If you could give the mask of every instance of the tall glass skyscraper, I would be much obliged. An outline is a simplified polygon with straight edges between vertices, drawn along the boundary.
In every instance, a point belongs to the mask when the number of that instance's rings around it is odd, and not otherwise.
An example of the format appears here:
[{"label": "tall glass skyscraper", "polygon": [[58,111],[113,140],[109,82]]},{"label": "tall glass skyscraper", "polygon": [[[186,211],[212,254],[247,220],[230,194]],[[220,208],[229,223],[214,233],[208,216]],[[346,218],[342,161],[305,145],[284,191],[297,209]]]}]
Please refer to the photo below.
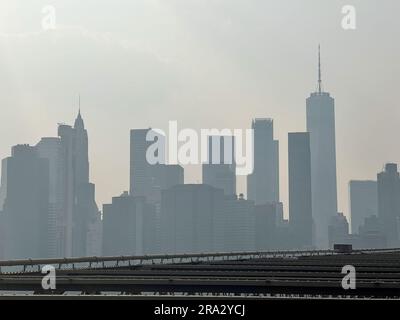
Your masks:
[{"label": "tall glass skyscraper", "polygon": [[334,100],[329,93],[322,90],[320,51],[319,52],[318,87],[316,91],[312,93],[306,102],[307,114],[307,130],[310,134],[311,160],[312,184],[312,209],[315,226],[315,244],[319,247],[324,248],[328,248],[328,228],[330,217],[337,215],[337,187],[336,164],[335,125],[335,113]]},{"label": "tall glass skyscraper", "polygon": [[295,247],[299,249],[310,249],[312,246],[312,207],[311,184],[311,172],[310,139],[308,132],[288,133],[289,187],[289,210],[290,222],[294,238]]},{"label": "tall glass skyscraper", "polygon": [[94,239],[91,234],[96,234],[95,238],[100,238],[100,214],[95,199],[95,186],[89,182],[88,136],[87,130],[85,129],[84,122],[79,111],[73,127],[65,124],[60,124],[58,128],[58,133],[62,149],[63,165],[59,173],[64,184],[63,191],[64,213],[65,219],[60,223],[65,226],[65,245],[62,250],[66,256],[84,256],[94,254],[101,249],[100,239]]},{"label": "tall glass skyscraper", "polygon": [[382,223],[384,233],[386,237],[388,247],[391,248],[398,247],[400,243],[399,238],[400,203],[400,175],[398,169],[397,164],[393,163],[388,163],[382,172],[377,175],[378,197],[378,210],[379,218]]},{"label": "tall glass skyscraper", "polygon": [[252,174],[248,175],[247,180],[247,195],[249,200],[253,200],[256,205],[262,205],[268,203],[279,202],[279,142],[274,140],[273,131],[273,119],[255,119],[252,123],[252,128],[254,131],[254,170]]}]

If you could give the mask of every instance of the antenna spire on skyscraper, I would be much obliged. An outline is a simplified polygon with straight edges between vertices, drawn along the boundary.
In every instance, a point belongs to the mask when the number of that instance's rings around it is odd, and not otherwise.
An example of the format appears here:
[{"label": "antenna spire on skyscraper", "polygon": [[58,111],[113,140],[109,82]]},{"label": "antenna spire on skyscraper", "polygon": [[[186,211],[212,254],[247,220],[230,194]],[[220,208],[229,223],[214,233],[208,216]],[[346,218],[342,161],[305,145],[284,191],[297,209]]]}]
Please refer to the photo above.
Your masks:
[{"label": "antenna spire on skyscraper", "polygon": [[321,64],[321,55],[320,44],[318,47],[318,91],[321,95],[322,89],[322,81]]},{"label": "antenna spire on skyscraper", "polygon": [[79,127],[84,128],[84,125],[83,120],[81,114],[81,97],[79,93],[78,98],[78,109],[79,107],[77,118],[76,118],[74,127],[77,128]]}]

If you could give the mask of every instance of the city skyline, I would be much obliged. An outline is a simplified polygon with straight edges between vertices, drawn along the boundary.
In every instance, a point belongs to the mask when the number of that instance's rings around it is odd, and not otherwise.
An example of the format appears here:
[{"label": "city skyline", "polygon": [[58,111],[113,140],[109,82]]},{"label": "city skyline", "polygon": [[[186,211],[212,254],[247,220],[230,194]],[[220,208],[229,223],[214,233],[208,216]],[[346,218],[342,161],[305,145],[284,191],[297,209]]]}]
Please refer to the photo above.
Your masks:
[{"label": "city skyline", "polygon": [[[271,132],[270,134],[279,152],[278,155],[278,162],[279,180],[277,181],[278,189],[278,193],[275,200],[271,199],[273,201],[282,201],[284,208],[284,216],[289,219],[289,189],[283,190],[279,186],[282,184],[288,187],[286,181],[282,180],[282,172],[285,168],[281,169],[280,157],[288,157],[288,153],[287,150],[282,150],[279,145],[280,139],[276,137],[273,127],[274,119],[272,118],[253,118],[249,127],[253,127],[253,131],[255,129],[254,124],[258,122],[269,121],[271,122]],[[318,45],[318,75],[316,88],[315,92],[311,92],[311,96],[320,94],[318,95],[330,94],[322,89],[320,45]],[[200,164],[198,165],[189,165],[183,166],[185,172],[190,171],[190,167],[196,166],[200,171],[200,177],[196,177],[195,181],[190,176],[188,179],[186,174],[184,175],[185,179],[185,184],[203,184],[202,180],[201,173],[205,166]],[[78,93],[77,100],[78,102],[76,107],[78,111],[78,116],[75,120],[75,126],[81,122],[83,127],[83,121],[81,117],[81,95]],[[236,194],[238,195],[242,193],[248,197],[248,182],[246,183],[247,187],[243,187],[244,183],[236,182],[238,186]],[[355,177],[346,182],[348,185],[352,181],[366,181],[376,179],[376,176],[363,176]],[[344,213],[350,223],[351,217],[350,195],[346,200],[350,207],[346,210],[338,209],[338,212],[344,212]],[[128,170],[128,180],[130,179],[130,182],[127,187],[122,187],[119,191],[130,190],[129,185],[132,185],[132,181],[129,177],[129,167]],[[138,128],[134,129],[131,128],[127,131],[141,131],[146,133],[149,129]],[[42,136],[37,142],[39,145],[42,140],[53,139],[53,137],[47,136]],[[384,166],[391,161],[382,160],[382,167],[376,170],[386,167]],[[237,175],[236,180],[240,181],[240,178],[244,180],[249,177]],[[109,203],[108,198],[104,201],[99,201],[96,196],[96,201],[102,204]],[[24,145],[31,145],[27,143],[17,143],[13,146]],[[212,129],[222,130],[222,127],[218,127],[214,128],[207,128]],[[59,122],[58,125],[63,126],[65,122]],[[280,195],[282,192],[285,196],[280,199]],[[92,157],[96,160],[96,155],[92,153]],[[183,124],[179,129],[186,128]],[[340,171],[336,166],[338,176]],[[116,194],[112,195],[110,200],[115,197]],[[305,103],[304,110],[306,114],[306,105]],[[334,142],[336,149],[338,144]],[[200,128],[198,132],[205,128]],[[335,109],[333,112],[335,117]],[[332,126],[336,126],[334,122]],[[165,139],[169,139],[167,135]],[[258,141],[256,137],[254,141]],[[94,177],[93,181],[97,181]],[[151,145],[151,142],[146,145]],[[334,136],[335,138],[335,132],[333,132]],[[90,173],[86,173],[87,176]],[[337,187],[339,190],[340,186]],[[155,129],[150,126],[150,128]]]},{"label": "city skyline", "polygon": [[[116,9],[111,3],[96,7],[97,16],[90,18],[91,2],[80,4],[73,2],[57,9],[59,29],[42,33],[40,23],[40,4],[31,4],[21,13],[17,4],[5,1],[2,5],[1,44],[0,77],[7,95],[0,96],[0,104],[5,106],[4,115],[9,121],[0,128],[0,157],[9,156],[9,146],[19,143],[36,144],[42,136],[55,136],[54,123],[72,120],[78,109],[77,94],[82,92],[82,111],[92,134],[90,153],[92,164],[91,175],[96,186],[98,203],[108,203],[113,196],[129,188],[127,173],[129,169],[129,128],[166,126],[172,115],[184,127],[249,127],[251,119],[258,117],[273,117],[276,129],[275,138],[280,141],[280,195],[288,215],[287,133],[305,130],[304,100],[316,86],[316,46],[322,42],[325,86],[336,99],[338,191],[339,210],[349,215],[348,182],[353,179],[375,179],[374,172],[381,169],[385,162],[399,162],[400,150],[384,143],[397,133],[397,98],[393,94],[399,71],[396,60],[400,50],[393,43],[389,30],[396,29],[398,24],[395,14],[399,5],[396,1],[385,1],[378,13],[371,0],[356,5],[360,23],[357,30],[346,32],[340,26],[340,0],[321,5],[316,1],[307,1],[297,4],[274,1],[240,5],[224,2],[219,5],[208,3],[214,10],[209,19],[203,21],[202,14],[210,13],[206,5],[154,1],[151,5],[141,1],[123,4],[125,9],[138,17],[129,25],[124,17],[110,20],[109,13]],[[201,168],[187,168],[186,182],[201,181]],[[149,27],[156,19],[162,26],[176,19],[180,23],[174,27]],[[102,148],[105,144],[121,155],[117,160]],[[239,180],[238,189],[245,192],[245,182]],[[111,171],[116,179],[110,182],[106,175]],[[300,32],[303,36],[300,44],[294,36]],[[100,55],[96,60],[87,58],[95,53]],[[159,40],[166,34],[171,42]],[[65,48],[72,53],[70,57],[64,55]],[[27,20],[26,14],[38,13]],[[272,14],[278,10],[280,19]],[[242,17],[249,23],[240,24]],[[192,43],[185,34],[194,37]],[[210,120],[210,110],[216,113]],[[192,69],[199,62],[202,67]],[[186,110],[195,110],[195,116]],[[111,38],[104,37],[107,30]],[[110,22],[105,29],[104,21]],[[148,31],[141,36],[140,30]],[[59,36],[61,41],[52,41]]]},{"label": "city skyline", "polygon": [[[399,234],[396,226],[399,216],[400,177],[395,163],[386,163],[384,172],[377,174],[378,189],[361,189],[353,193],[355,180],[349,181],[352,213],[358,220],[356,229],[350,226],[351,219],[346,219],[336,206],[335,119],[334,100],[328,92],[322,90],[320,47],[318,53],[318,87],[306,101],[308,132],[288,132],[289,182],[289,219],[285,220],[278,189],[279,153],[279,141],[274,139],[273,119],[260,118],[252,120],[253,138],[253,153],[254,171],[246,175],[252,186],[247,199],[236,191],[235,149],[244,147],[236,144],[235,137],[211,130],[206,140],[207,162],[203,163],[203,181],[199,184],[184,183],[185,170],[181,165],[167,163],[167,136],[155,129],[131,129],[130,134],[130,192],[123,191],[120,197],[114,196],[111,203],[103,203],[103,221],[95,199],[95,184],[89,182],[89,137],[81,112],[79,95],[79,110],[73,126],[62,123],[58,123],[58,137],[43,137],[36,145],[22,144],[12,146],[11,157],[3,158],[0,194],[2,226],[7,238],[0,251],[7,257],[26,258],[32,252],[33,257],[83,256],[98,253],[109,254],[133,251],[137,254],[195,252],[212,252],[225,249],[251,251],[255,248],[302,249],[333,247],[334,243],[349,243],[359,248],[397,246]],[[33,232],[24,242],[18,237],[21,226],[31,223]],[[376,197],[378,210],[370,210],[366,197]],[[120,240],[114,243],[117,234]],[[30,250],[25,242],[33,246]],[[35,218],[30,222],[32,212]],[[118,231],[122,226],[126,231]],[[152,146],[156,141],[157,149]]]},{"label": "city skyline", "polygon": [[228,317],[257,318],[271,304],[288,304],[308,301],[347,304],[352,301],[400,300],[400,137],[398,87],[400,76],[400,44],[396,39],[400,25],[400,0],[298,0],[0,0],[0,300],[129,300],[138,303],[138,312],[152,318],[199,318]]}]

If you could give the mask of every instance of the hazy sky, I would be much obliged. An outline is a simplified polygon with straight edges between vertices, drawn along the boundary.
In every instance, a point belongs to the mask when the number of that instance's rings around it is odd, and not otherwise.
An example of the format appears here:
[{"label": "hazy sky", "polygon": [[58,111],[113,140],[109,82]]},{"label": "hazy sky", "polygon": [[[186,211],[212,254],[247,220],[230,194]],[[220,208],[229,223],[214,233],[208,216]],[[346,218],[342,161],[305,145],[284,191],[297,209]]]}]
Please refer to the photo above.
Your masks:
[{"label": "hazy sky", "polygon": [[[78,92],[82,97],[82,112],[90,138],[91,179],[96,185],[99,206],[128,188],[129,174],[129,129],[134,128],[166,128],[169,120],[178,120],[180,128],[248,128],[253,117],[272,117],[275,122],[275,137],[280,140],[281,188],[282,200],[287,204],[287,132],[305,130],[305,99],[316,87],[317,45],[322,43],[323,85],[336,99],[336,124],[339,209],[348,214],[348,183],[350,179],[375,179],[385,162],[400,162],[399,133],[399,106],[400,46],[398,38],[400,27],[400,0],[386,0],[339,1],[333,0],[175,0],[0,0],[0,158],[8,156],[12,145],[23,143],[36,144],[42,136],[56,136],[58,122],[72,123],[78,111]],[[347,31],[341,28],[342,5],[353,4],[357,10],[357,30]],[[42,30],[43,8],[51,4],[56,10],[56,30],[47,31]],[[186,170],[186,182],[198,182],[201,178],[199,167]],[[245,185],[240,182],[240,190],[245,190]]]}]

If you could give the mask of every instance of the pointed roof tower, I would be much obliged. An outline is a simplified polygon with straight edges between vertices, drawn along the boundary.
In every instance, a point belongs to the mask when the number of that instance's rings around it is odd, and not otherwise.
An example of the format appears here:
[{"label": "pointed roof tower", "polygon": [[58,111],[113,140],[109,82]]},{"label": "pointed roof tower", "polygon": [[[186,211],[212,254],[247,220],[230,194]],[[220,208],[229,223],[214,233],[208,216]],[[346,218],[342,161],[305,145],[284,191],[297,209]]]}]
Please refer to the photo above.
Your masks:
[{"label": "pointed roof tower", "polygon": [[84,124],[81,114],[81,113],[80,96],[79,94],[79,99],[78,104],[79,108],[78,111],[78,115],[75,121],[74,126],[75,129],[78,128],[84,129]]}]

